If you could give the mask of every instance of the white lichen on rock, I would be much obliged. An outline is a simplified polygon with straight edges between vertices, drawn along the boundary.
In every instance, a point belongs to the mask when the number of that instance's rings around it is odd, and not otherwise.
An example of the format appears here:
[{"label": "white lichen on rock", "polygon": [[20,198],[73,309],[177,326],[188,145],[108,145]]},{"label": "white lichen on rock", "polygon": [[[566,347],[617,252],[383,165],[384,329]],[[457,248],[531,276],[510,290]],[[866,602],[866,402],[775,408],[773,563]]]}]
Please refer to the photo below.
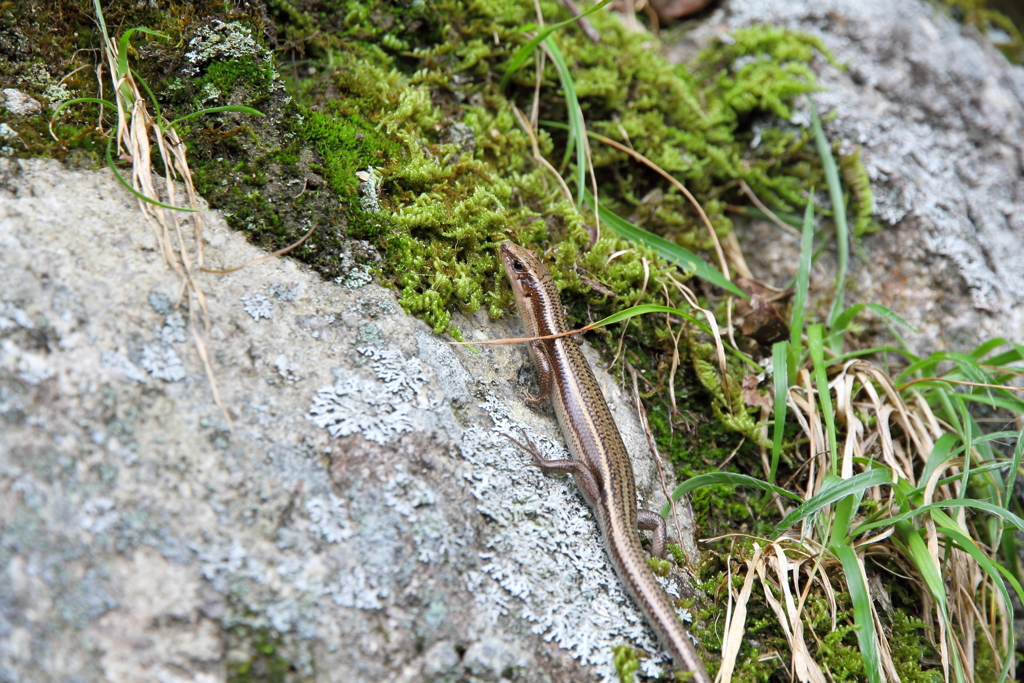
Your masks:
[{"label": "white lichen on rock", "polygon": [[264,62],[268,59],[269,53],[253,38],[251,29],[237,22],[226,23],[217,19],[208,26],[201,28],[189,42],[190,49],[184,56],[192,66],[185,68],[186,73],[193,76],[198,73],[198,65],[220,59],[249,58]]},{"label": "white lichen on rock", "polygon": [[114,510],[115,504],[113,500],[104,497],[90,498],[83,504],[80,519],[80,526],[87,531],[94,534],[105,533],[117,524],[120,520],[118,513]]},{"label": "white lichen on rock", "polygon": [[243,295],[240,299],[243,303],[244,309],[256,322],[263,318],[268,320],[272,319],[272,307],[270,302],[266,297],[261,294],[255,294],[253,295]]},{"label": "white lichen on rock", "polygon": [[[465,474],[478,508],[492,523],[481,570],[506,593],[501,601],[485,576],[472,576],[475,591],[492,605],[492,617],[499,613],[522,617],[533,623],[531,631],[569,651],[580,661],[594,666],[604,678],[615,680],[612,646],[625,641],[650,653],[662,651],[609,565],[594,517],[571,479],[547,476],[531,464],[531,457],[501,435],[519,435],[524,428],[547,460],[569,457],[560,443],[539,434],[514,419],[505,405],[490,395],[481,406],[495,423],[492,429],[473,427],[463,432],[460,451],[474,466]],[[667,660],[656,657],[643,660],[642,668],[647,675],[656,675]]]},{"label": "white lichen on rock", "polygon": [[368,166],[366,171],[360,171],[356,172],[356,176],[360,180],[359,189],[361,195],[360,202],[363,209],[368,212],[373,213],[379,213],[381,209],[378,198],[380,177],[380,172],[374,169],[373,166]]},{"label": "white lichen on rock", "polygon": [[381,350],[370,347],[365,347],[357,349],[360,354],[373,360],[371,367],[380,381],[384,383],[385,389],[405,401],[411,401],[421,390],[428,380],[424,373],[423,365],[418,358],[412,357],[406,359],[400,351],[392,349]]},{"label": "white lichen on rock", "polygon": [[366,438],[381,444],[388,443],[399,435],[413,431],[413,420],[410,414],[412,408],[407,404],[393,404],[393,397],[389,392],[378,390],[364,382],[354,378],[319,389],[309,410],[309,418],[321,428],[326,428],[333,437],[340,437],[360,433]]},{"label": "white lichen on rock", "polygon": [[117,373],[136,382],[142,383],[146,383],[147,379],[145,374],[139,367],[123,356],[113,351],[106,350],[101,353],[101,366],[106,369]]},{"label": "white lichen on rock", "polygon": [[315,536],[329,543],[338,543],[349,539],[353,533],[347,509],[344,500],[332,494],[328,494],[328,498],[314,497],[307,500],[305,506],[311,522],[311,530]]},{"label": "white lichen on rock", "polygon": [[422,364],[415,358],[406,359],[399,350],[380,350],[369,347],[360,347],[357,351],[373,361],[370,365],[376,376],[376,381],[349,376],[339,378],[333,386],[319,389],[309,410],[309,419],[322,428],[326,428],[332,436],[339,437],[359,433],[369,440],[382,444],[390,442],[400,435],[413,431],[416,422],[414,414],[416,408],[411,402],[418,398],[423,386],[427,382]]},{"label": "white lichen on rock", "polygon": [[0,367],[15,372],[21,380],[33,386],[38,385],[53,376],[54,372],[47,362],[45,355],[24,349],[10,339],[5,339],[0,344]]},{"label": "white lichen on rock", "polygon": [[169,382],[178,382],[184,380],[187,375],[186,371],[180,358],[171,346],[161,341],[154,341],[143,345],[138,363],[154,377]]}]

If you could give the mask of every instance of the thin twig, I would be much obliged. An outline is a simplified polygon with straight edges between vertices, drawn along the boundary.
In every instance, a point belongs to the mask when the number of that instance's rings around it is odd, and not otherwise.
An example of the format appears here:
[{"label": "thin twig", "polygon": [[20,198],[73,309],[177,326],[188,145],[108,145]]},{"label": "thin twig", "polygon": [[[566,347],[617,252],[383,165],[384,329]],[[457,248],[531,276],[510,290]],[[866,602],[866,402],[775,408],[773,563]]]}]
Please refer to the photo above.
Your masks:
[{"label": "thin twig", "polygon": [[577,17],[577,22],[584,34],[595,44],[599,44],[601,40],[600,34],[589,21],[587,17],[581,16],[582,12],[573,0],[561,0],[561,2],[568,11],[575,17]]},{"label": "thin twig", "polygon": [[507,345],[537,341],[556,339],[585,332],[597,328],[593,324],[589,324],[580,328],[555,334],[541,336],[517,338],[510,338],[498,340],[474,341],[449,341],[448,344],[453,345]]},{"label": "thin twig", "polygon": [[[543,74],[546,64],[546,50],[536,51],[536,67],[535,86],[530,119],[530,125],[531,129],[537,127],[539,119],[539,106],[540,94],[543,78]],[[541,10],[539,0],[534,0],[534,4],[538,27],[544,28],[544,21],[543,14]]]},{"label": "thin twig", "polygon": [[1024,392],[1024,388],[1007,385],[997,385],[949,379],[937,377],[927,377],[914,380],[904,384],[896,389],[900,392],[915,384],[926,382],[943,382],[952,384],[984,388],[999,389],[1017,392]]},{"label": "thin twig", "polygon": [[[672,332],[671,314],[666,313],[666,326],[673,341],[673,351],[671,367],[669,375],[669,392],[673,419],[678,413],[678,407],[676,401],[674,382],[679,363],[679,341],[684,329],[683,323],[679,325],[679,329],[677,333]],[[667,283],[662,282],[663,294],[666,301],[666,305],[670,307],[676,307],[670,297]],[[671,429],[672,421],[670,418],[669,423]]]},{"label": "thin twig", "polygon": [[231,273],[260,262],[286,254],[302,245],[313,233],[319,225],[315,223],[305,234],[300,240],[287,247],[269,254],[263,255],[236,267],[222,270],[217,270],[204,268],[200,269],[204,272],[218,275]]},{"label": "thin twig", "polygon": [[741,179],[738,184],[742,190],[756,207],[760,210],[777,226],[784,231],[797,237],[801,237],[801,233],[791,226],[785,223],[772,211],[757,198],[745,181]]},{"label": "thin twig", "polygon": [[723,275],[726,279],[731,281],[728,266],[720,241],[714,228],[701,205],[684,185],[670,174],[662,169],[656,164],[640,153],[610,138],[591,131],[586,131],[588,135],[623,152],[628,154],[661,175],[683,193],[699,213],[708,231],[714,245]]},{"label": "thin twig", "polygon": [[663,493],[670,504],[678,538],[681,542],[683,531],[679,518],[675,500],[673,499],[669,490],[661,460],[661,456],[647,418],[647,412],[641,400],[637,379],[637,373],[631,363],[625,360],[625,365],[631,377],[633,395],[639,420],[657,469]]},{"label": "thin twig", "polygon": [[543,156],[540,152],[538,143],[533,129],[523,113],[513,104],[513,111],[519,123],[530,138],[533,150],[534,159],[554,176],[562,191],[571,205],[574,205],[574,200],[571,192],[561,175],[558,172]]}]

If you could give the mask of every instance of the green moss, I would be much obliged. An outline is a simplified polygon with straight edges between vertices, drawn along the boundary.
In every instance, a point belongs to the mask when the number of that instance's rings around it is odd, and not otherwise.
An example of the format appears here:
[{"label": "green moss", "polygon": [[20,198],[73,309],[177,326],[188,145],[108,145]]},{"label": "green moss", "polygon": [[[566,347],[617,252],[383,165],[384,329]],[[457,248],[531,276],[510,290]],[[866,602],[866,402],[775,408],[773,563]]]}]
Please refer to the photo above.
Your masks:
[{"label": "green moss", "polygon": [[[873,195],[866,169],[860,159],[860,147],[851,154],[845,155],[837,155],[839,159],[839,167],[844,185],[854,197],[855,214],[853,222],[853,233],[855,237],[878,232],[882,227],[872,218],[871,213],[874,207]],[[847,197],[847,205],[852,204]]]},{"label": "green moss", "polygon": [[632,683],[635,679],[635,673],[639,668],[639,657],[637,651],[628,645],[620,645],[613,647],[614,661],[615,668],[621,683]]},{"label": "green moss", "polygon": [[737,496],[736,487],[729,485],[719,485],[705,486],[693,492],[691,496],[691,504],[694,510],[695,520],[701,520],[704,524],[709,525],[715,520],[728,520],[733,522],[750,518],[750,510],[741,497]]},{"label": "green moss", "polygon": [[670,573],[672,566],[669,561],[655,557],[648,558],[648,563],[652,571],[658,576],[665,577]]},{"label": "green moss", "polygon": [[[890,613],[891,623],[891,633],[888,638],[888,642],[895,666],[902,682],[909,683],[936,683],[942,678],[938,671],[924,669],[921,664],[936,654],[927,644],[927,640],[923,636],[927,626],[920,619],[907,615],[903,609],[896,608]],[[983,678],[980,680],[996,680],[994,676],[987,679]],[[979,656],[976,660],[980,661],[983,657]]]},{"label": "green moss", "polygon": [[[642,257],[655,264],[650,276],[658,277],[658,261],[650,254],[633,252],[608,263],[607,256],[625,246],[611,236],[587,253],[585,220],[532,159],[528,137],[516,126],[511,104],[528,105],[535,76],[528,67],[519,72],[509,93],[498,93],[493,85],[511,48],[521,40],[516,27],[532,18],[531,4],[446,1],[414,3],[335,3],[325,15],[315,3],[278,4],[283,33],[295,43],[320,33],[307,47],[324,73],[296,80],[295,98],[310,111],[299,135],[318,151],[327,183],[339,200],[348,235],[372,239],[387,255],[380,274],[398,289],[403,307],[428,321],[436,331],[458,333],[450,324],[452,313],[486,306],[491,315],[501,315],[511,301],[495,256],[496,244],[508,238],[549,253],[554,276],[573,314],[601,315],[619,304],[583,282],[597,281],[625,300],[653,300],[651,291],[641,292],[645,278]],[[619,138],[624,130],[634,145],[693,186],[699,195],[715,192],[721,183],[742,177],[767,198],[786,208],[797,202],[810,180],[815,156],[800,133],[769,135],[772,145],[750,155],[746,126],[752,116],[787,113],[792,98],[815,87],[807,63],[820,45],[807,38],[776,29],[737,32],[737,42],[707,51],[696,74],[667,63],[641,36],[625,32],[613,17],[601,13],[594,18],[604,37],[596,47],[571,28],[556,37],[569,62],[590,127]],[[673,190],[654,207],[641,200],[662,182],[609,148],[596,147],[593,154],[603,194],[615,209],[698,250],[711,245],[691,210]],[[387,218],[365,216],[358,201],[356,173],[372,167],[380,176],[380,203]],[[542,118],[565,120],[556,74],[550,65],[543,74]],[[557,159],[566,144],[561,131],[541,131],[540,146],[545,155]],[[731,229],[721,200],[704,200],[714,223],[722,234]],[[547,16],[557,19],[563,11],[552,3],[542,6]],[[638,324],[644,333],[654,326]]]},{"label": "green moss", "polygon": [[[111,14],[109,25],[132,22],[169,33],[171,40],[139,42],[140,74],[154,85],[169,115],[182,115],[203,106],[240,102],[268,110],[275,120],[257,121],[229,114],[187,123],[181,132],[191,147],[198,185],[231,222],[266,248],[283,246],[317,222],[325,229],[297,255],[333,278],[342,275],[337,256],[347,238],[369,239],[387,255],[379,274],[398,289],[403,306],[441,331],[450,330],[451,313],[486,307],[492,316],[501,315],[511,301],[495,257],[495,245],[508,238],[549,253],[555,278],[574,317],[603,315],[620,304],[603,294],[610,290],[622,300],[655,300],[642,283],[655,281],[663,265],[651,254],[634,251],[608,262],[607,257],[626,246],[610,235],[587,253],[586,220],[532,158],[529,140],[516,124],[511,104],[529,105],[535,77],[530,66],[519,71],[509,92],[499,93],[494,85],[510,52],[522,39],[517,27],[532,19],[532,4],[454,0],[425,2],[274,2],[278,44],[300,46],[308,58],[286,75],[295,101],[283,97],[262,17],[228,13],[216,2],[178,21],[161,12]],[[792,97],[815,88],[809,63],[822,46],[809,38],[779,29],[751,28],[704,52],[692,68],[670,65],[651,47],[649,37],[625,31],[609,13],[594,15],[603,43],[596,47],[572,27],[555,36],[569,64],[590,127],[629,142],[694,188],[720,234],[731,228],[720,187],[740,177],[782,210],[802,203],[800,193],[820,175],[805,133],[772,129],[760,134],[765,143],[751,150],[749,124],[755,117],[788,116]],[[603,197],[617,211],[693,249],[711,246],[691,209],[673,189],[653,203],[648,197],[663,181],[610,148],[595,145],[594,160]],[[543,72],[542,119],[565,120],[553,66]],[[380,174],[379,213],[367,210],[357,173]],[[541,131],[539,144],[544,155],[558,159],[566,146],[562,131]],[[97,141],[82,126],[66,131],[94,155]],[[564,14],[551,1],[541,7],[552,21]],[[657,336],[656,325],[637,323],[643,337]]]},{"label": "green moss", "polygon": [[292,664],[278,653],[280,645],[266,630],[246,635],[245,641],[248,646],[248,658],[243,661],[228,664],[227,679],[229,683],[284,683],[289,673],[293,671]]},{"label": "green moss", "polygon": [[697,378],[704,387],[711,395],[711,407],[715,416],[722,425],[743,435],[759,446],[768,447],[769,443],[762,429],[763,425],[755,422],[752,417],[753,409],[745,404],[740,379],[731,374],[722,375],[716,361],[714,347],[708,344],[691,343],[688,348]]},{"label": "green moss", "polygon": [[[219,91],[223,93],[230,93],[237,88],[242,88],[255,93],[264,93],[269,90],[273,82],[275,74],[271,64],[260,65],[243,58],[234,58],[224,61],[217,61],[210,64],[206,71],[205,83],[212,85]],[[258,104],[258,98],[248,100],[250,104]]]}]

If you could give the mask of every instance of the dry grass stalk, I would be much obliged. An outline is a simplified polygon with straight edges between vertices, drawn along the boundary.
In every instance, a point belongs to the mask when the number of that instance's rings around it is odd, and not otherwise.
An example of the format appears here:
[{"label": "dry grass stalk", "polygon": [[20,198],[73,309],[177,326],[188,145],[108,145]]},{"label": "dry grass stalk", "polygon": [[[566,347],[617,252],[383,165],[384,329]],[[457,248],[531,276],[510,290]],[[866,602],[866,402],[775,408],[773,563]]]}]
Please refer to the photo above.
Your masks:
[{"label": "dry grass stalk", "polygon": [[743,642],[748,605],[757,571],[756,567],[762,564],[762,548],[756,544],[753,557],[746,561],[747,569],[747,574],[739,594],[735,596],[735,606],[733,602],[734,598],[731,586],[731,562],[726,587],[728,594],[728,604],[722,649],[722,663],[715,683],[730,683],[735,666],[736,660]]},{"label": "dry grass stalk", "polygon": [[[138,198],[139,207],[152,230],[165,261],[183,280],[177,303],[186,298],[193,340],[204,366],[214,399],[233,431],[233,421],[220,396],[206,344],[210,329],[210,317],[203,291],[196,278],[196,270],[202,268],[204,260],[202,241],[202,217],[186,157],[186,148],[173,128],[165,128],[150,116],[146,102],[131,72],[120,72],[118,65],[118,47],[107,39],[104,48],[113,82],[118,112],[115,142],[116,153],[124,152],[132,161],[131,186],[151,201]],[[186,239],[179,212],[165,208],[157,203],[176,207],[175,172],[184,186],[189,204],[192,229],[190,239]],[[156,142],[164,167],[164,198],[163,202],[153,177],[151,136]]]},{"label": "dry grass stalk", "polygon": [[[952,458],[934,468],[927,481],[917,482],[917,475],[933,451],[937,438],[954,431],[938,419],[920,393],[910,389],[910,402],[905,401],[884,371],[866,360],[853,360],[842,365],[829,381],[838,425],[845,429],[838,474],[845,479],[854,475],[865,459],[877,459],[891,469],[894,477],[923,488],[922,506],[961,496],[960,481],[940,486],[939,481],[962,471],[964,458]],[[945,584],[949,626],[926,591],[922,578],[915,579],[922,589],[923,607],[921,615],[939,653],[944,680],[950,680],[954,649],[961,662],[967,681],[973,681],[975,642],[978,630],[997,659],[999,650],[1006,648],[1012,624],[996,590],[986,588],[991,580],[969,553],[942,545],[933,517],[923,514],[920,519],[928,555],[936,567],[941,569]],[[820,458],[827,454],[827,445],[816,387],[806,369],[800,369],[796,385],[791,387],[786,400],[810,445],[807,455],[808,470],[804,480],[803,499],[808,500],[821,490],[829,469]],[[887,557],[901,567],[904,578],[911,579],[917,572],[913,561],[898,546],[886,543],[895,531],[891,528],[857,543],[859,563],[867,556]],[[806,656],[790,611],[782,609],[782,602],[769,597],[768,602],[780,617],[780,622],[794,649],[794,670],[798,678],[814,675],[801,659]],[[887,681],[899,680],[886,639],[878,638],[879,657]],[[864,493],[879,502],[881,509],[892,509],[894,502],[891,489],[887,497],[877,488]],[[787,563],[777,542],[771,563],[777,575]],[[962,529],[968,529],[963,507],[953,517]],[[872,601],[873,618],[879,633],[883,633],[881,622]],[[804,522],[805,545],[816,530]],[[786,589],[780,576],[778,587],[785,599]],[[875,417],[870,427],[863,420],[864,415]]]}]

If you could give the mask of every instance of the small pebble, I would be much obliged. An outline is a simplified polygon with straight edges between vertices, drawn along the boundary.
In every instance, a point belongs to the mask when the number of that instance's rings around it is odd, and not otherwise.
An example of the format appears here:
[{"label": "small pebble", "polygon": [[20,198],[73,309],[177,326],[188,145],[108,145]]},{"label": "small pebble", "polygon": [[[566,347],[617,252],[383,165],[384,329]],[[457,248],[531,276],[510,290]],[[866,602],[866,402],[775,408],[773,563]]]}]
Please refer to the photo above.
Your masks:
[{"label": "small pebble", "polygon": [[2,91],[2,95],[5,108],[12,114],[19,116],[28,116],[40,113],[42,108],[39,102],[26,94],[14,88],[7,88]]}]

